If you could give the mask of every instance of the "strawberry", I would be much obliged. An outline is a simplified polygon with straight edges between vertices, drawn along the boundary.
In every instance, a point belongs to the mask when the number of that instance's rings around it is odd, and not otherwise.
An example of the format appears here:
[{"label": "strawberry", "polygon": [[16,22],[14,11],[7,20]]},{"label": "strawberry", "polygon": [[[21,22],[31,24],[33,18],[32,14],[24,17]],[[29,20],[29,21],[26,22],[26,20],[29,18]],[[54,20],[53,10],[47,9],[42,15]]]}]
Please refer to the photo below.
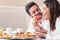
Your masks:
[{"label": "strawberry", "polygon": [[38,18],[38,20],[42,18],[42,16],[41,15],[37,15],[36,18],[37,20]]}]

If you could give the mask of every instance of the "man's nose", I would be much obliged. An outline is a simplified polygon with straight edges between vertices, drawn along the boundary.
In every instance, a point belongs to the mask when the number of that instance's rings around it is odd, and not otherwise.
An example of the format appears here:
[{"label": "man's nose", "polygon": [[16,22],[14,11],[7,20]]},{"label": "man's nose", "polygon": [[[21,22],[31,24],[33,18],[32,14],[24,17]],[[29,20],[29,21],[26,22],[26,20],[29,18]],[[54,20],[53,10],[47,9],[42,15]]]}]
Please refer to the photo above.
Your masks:
[{"label": "man's nose", "polygon": [[39,12],[36,12],[36,14],[39,14]]}]

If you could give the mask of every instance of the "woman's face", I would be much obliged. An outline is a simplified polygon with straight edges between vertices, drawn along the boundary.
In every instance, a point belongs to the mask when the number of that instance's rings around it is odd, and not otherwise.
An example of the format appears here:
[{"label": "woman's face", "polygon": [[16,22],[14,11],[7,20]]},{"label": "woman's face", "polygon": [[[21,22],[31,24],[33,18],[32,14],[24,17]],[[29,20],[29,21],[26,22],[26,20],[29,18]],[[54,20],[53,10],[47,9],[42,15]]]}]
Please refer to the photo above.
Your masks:
[{"label": "woman's face", "polygon": [[41,8],[41,11],[43,15],[43,17],[45,20],[49,20],[50,18],[50,11],[48,7],[44,4],[43,4]]}]

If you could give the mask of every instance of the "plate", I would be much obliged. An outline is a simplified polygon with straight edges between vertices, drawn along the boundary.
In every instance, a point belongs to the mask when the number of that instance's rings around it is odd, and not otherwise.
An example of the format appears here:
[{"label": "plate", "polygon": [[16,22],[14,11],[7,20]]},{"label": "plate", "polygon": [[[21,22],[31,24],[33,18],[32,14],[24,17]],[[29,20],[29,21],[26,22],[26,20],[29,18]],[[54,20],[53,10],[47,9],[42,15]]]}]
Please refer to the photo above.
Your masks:
[{"label": "plate", "polygon": [[13,37],[10,39],[35,39],[37,37],[31,37],[22,36],[18,37]]}]

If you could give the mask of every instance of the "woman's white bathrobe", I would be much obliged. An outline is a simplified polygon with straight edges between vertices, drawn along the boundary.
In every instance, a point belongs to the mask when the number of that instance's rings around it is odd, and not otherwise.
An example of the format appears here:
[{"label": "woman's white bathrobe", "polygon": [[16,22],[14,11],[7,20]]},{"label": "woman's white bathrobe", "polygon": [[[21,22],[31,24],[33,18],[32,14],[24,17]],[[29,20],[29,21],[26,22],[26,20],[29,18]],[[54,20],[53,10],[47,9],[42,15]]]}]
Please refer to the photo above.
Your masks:
[{"label": "woman's white bathrobe", "polygon": [[[60,39],[60,17],[58,17],[56,21],[55,27],[56,25],[56,30],[54,32],[50,32],[50,27],[49,20],[46,20],[42,21],[42,27],[45,28],[46,31],[47,29],[48,33],[46,36],[46,39]],[[33,21],[31,19],[28,30],[26,31],[29,32],[34,33],[35,30],[31,22]]]},{"label": "woman's white bathrobe", "polygon": [[59,39],[60,40],[60,17],[58,17],[56,21],[55,27],[56,25],[56,30],[52,31],[54,32],[49,32],[46,37],[46,39]]}]

